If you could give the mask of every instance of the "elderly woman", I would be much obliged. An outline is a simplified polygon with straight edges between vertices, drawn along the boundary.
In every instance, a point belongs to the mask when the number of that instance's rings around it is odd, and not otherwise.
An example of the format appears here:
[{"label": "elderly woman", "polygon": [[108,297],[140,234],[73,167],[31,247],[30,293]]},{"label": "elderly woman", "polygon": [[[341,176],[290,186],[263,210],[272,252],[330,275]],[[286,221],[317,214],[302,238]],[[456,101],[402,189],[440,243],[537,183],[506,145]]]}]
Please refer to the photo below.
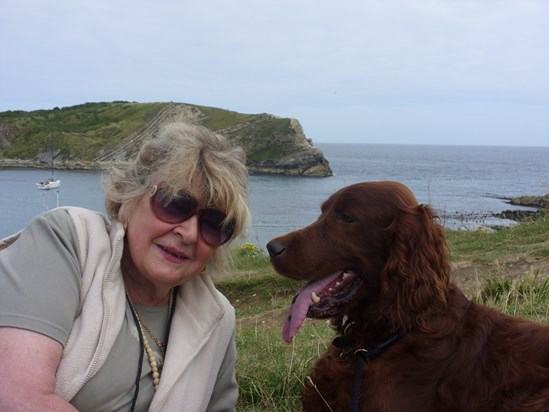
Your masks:
[{"label": "elderly woman", "polygon": [[209,275],[220,273],[227,260],[227,243],[242,232],[249,219],[247,200],[247,174],[242,150],[231,148],[224,138],[205,129],[176,123],[168,126],[158,137],[145,142],[135,161],[122,168],[113,169],[106,180],[106,207],[110,220],[95,212],[80,208],[66,207],[55,209],[36,218],[21,232],[2,241],[0,256],[0,350],[4,369],[0,376],[0,410],[167,411],[230,411],[235,409],[238,393],[235,376],[234,309],[213,285]]}]

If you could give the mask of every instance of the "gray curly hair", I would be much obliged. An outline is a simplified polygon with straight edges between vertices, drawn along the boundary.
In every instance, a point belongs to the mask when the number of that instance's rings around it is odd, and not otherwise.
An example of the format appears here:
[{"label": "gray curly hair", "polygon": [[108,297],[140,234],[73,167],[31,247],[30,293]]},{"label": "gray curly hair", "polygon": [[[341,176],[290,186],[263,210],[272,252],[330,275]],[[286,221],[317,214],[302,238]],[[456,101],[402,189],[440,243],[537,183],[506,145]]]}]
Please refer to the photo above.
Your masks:
[{"label": "gray curly hair", "polygon": [[[227,221],[235,220],[235,230],[233,239],[243,234],[250,220],[250,212],[247,202],[247,193],[248,173],[245,164],[245,154],[241,148],[231,146],[226,138],[200,126],[193,126],[183,123],[173,123],[164,127],[156,138],[150,138],[144,142],[136,158],[128,164],[112,167],[102,182],[105,192],[105,208],[111,218],[123,222],[126,208],[148,193],[155,184],[161,183],[163,188],[172,196],[183,190],[193,194],[202,205],[214,206],[225,211],[227,215]],[[207,269],[214,273],[222,272],[231,260],[227,243],[214,251],[207,265]]]}]

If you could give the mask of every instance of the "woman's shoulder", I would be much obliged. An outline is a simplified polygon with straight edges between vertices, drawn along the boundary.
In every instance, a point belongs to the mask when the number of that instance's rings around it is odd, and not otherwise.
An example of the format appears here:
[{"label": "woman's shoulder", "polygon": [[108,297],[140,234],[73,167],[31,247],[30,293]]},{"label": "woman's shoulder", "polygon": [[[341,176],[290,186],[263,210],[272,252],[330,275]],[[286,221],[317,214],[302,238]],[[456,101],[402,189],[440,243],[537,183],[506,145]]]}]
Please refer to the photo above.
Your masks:
[{"label": "woman's shoulder", "polygon": [[107,225],[105,218],[98,212],[78,207],[66,206],[53,209],[39,216],[37,219],[42,220],[55,232],[59,234],[63,234],[71,239],[76,239],[80,233],[88,227],[90,223],[103,233]]},{"label": "woman's shoulder", "polygon": [[106,238],[112,237],[113,238],[123,236],[124,232],[122,224],[114,220],[111,221],[106,215],[97,211],[79,207],[70,206],[66,206],[52,210],[52,213],[55,213],[65,219],[68,218],[75,227],[77,233],[86,236],[106,236]]},{"label": "woman's shoulder", "polygon": [[65,215],[71,217],[74,221],[75,217],[82,219],[99,219],[103,221],[107,221],[106,217],[101,213],[97,211],[85,208],[74,206],[63,206],[51,210],[49,213],[52,215],[60,216]]},{"label": "woman's shoulder", "polygon": [[67,228],[74,228],[78,225],[79,221],[90,220],[96,220],[105,221],[105,218],[99,212],[79,207],[67,206],[62,206],[43,213],[35,218],[35,220],[42,221],[49,225]]}]

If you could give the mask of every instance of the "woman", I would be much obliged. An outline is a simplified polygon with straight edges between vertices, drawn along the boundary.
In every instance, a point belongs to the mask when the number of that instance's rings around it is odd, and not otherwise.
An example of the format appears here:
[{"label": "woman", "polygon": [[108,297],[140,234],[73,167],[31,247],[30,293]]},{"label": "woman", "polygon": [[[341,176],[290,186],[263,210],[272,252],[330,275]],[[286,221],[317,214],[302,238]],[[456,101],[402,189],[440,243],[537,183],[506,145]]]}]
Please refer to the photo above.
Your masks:
[{"label": "woman", "polygon": [[135,161],[123,168],[113,169],[106,180],[106,209],[111,219],[86,209],[69,207],[55,209],[36,218],[21,232],[3,241],[0,254],[0,347],[5,369],[0,375],[0,410],[167,411],[234,411],[238,393],[235,376],[234,309],[215,288],[208,275],[222,271],[228,257],[227,242],[240,234],[249,220],[247,201],[247,174],[242,150],[230,147],[224,138],[201,128],[175,123],[167,127],[158,137],[145,142]]}]

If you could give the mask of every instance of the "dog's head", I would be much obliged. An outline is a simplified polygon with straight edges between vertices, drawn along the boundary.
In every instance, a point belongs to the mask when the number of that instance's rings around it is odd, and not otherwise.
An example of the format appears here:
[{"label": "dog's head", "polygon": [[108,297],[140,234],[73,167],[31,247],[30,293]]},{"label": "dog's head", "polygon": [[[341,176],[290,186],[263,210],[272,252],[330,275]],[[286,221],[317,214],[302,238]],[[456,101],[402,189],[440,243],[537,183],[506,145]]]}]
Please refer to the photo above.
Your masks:
[{"label": "dog's head", "polygon": [[402,184],[395,182],[366,182],[345,187],[332,195],[322,204],[320,217],[312,225],[271,240],[267,246],[271,261],[277,272],[288,277],[309,282],[294,299],[290,322],[285,325],[284,338],[290,342],[305,317],[326,318],[349,316],[355,319],[372,323],[382,322],[395,329],[410,326],[445,303],[450,273],[450,267],[443,229],[437,222],[437,216],[430,207],[418,204],[412,192]]}]

